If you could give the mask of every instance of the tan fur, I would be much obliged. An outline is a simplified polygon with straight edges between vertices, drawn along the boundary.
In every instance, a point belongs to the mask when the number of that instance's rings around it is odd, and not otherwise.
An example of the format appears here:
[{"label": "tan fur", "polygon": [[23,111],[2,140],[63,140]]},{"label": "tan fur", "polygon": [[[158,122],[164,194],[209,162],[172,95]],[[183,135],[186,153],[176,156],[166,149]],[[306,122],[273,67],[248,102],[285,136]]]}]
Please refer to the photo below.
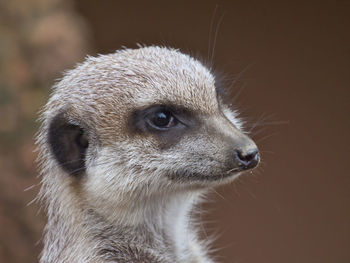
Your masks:
[{"label": "tan fur", "polygon": [[[42,185],[40,196],[45,203],[48,215],[48,223],[45,231],[44,248],[40,262],[194,262],[207,263],[212,262],[207,255],[207,250],[197,239],[189,214],[202,195],[213,186],[230,182],[240,174],[226,170],[223,164],[227,157],[227,143],[233,141],[232,148],[243,140],[247,146],[255,146],[253,142],[239,130],[242,126],[236,115],[224,105],[219,105],[215,88],[215,79],[208,69],[196,60],[173,49],[158,47],[145,47],[137,50],[123,49],[113,54],[87,58],[86,61],[64,75],[63,79],[54,86],[53,93],[42,114],[42,125],[37,141],[40,152],[39,160],[41,165]],[[133,110],[146,108],[156,104],[175,104],[194,111],[203,124],[199,130],[187,134],[168,149],[160,150],[156,137],[130,132],[128,123]],[[47,138],[50,122],[59,113],[63,113],[70,123],[79,125],[86,131],[89,143],[86,155],[86,173],[79,178],[67,174],[57,163],[49,147]],[[183,171],[183,179],[177,181],[166,176],[170,171]],[[197,173],[206,175],[208,180],[186,180]],[[210,179],[211,174],[219,176],[224,175],[218,179]]]}]

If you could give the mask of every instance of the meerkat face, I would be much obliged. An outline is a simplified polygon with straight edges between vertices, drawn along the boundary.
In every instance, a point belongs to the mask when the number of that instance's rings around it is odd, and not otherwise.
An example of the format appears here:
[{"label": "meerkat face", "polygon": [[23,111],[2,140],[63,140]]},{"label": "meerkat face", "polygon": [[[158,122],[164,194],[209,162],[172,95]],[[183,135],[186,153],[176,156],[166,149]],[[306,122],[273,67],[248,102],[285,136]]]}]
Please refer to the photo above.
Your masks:
[{"label": "meerkat face", "polygon": [[256,167],[259,161],[259,154],[256,145],[240,130],[241,126],[234,112],[221,102],[215,86],[215,79],[208,69],[194,59],[175,50],[157,47],[147,47],[134,50],[123,50],[113,54],[91,58],[68,73],[57,85],[44,113],[46,140],[49,151],[59,168],[65,172],[66,176],[82,182],[84,190],[107,201],[111,194],[142,192],[147,194],[197,186],[204,187],[215,185],[233,180],[239,173]]}]

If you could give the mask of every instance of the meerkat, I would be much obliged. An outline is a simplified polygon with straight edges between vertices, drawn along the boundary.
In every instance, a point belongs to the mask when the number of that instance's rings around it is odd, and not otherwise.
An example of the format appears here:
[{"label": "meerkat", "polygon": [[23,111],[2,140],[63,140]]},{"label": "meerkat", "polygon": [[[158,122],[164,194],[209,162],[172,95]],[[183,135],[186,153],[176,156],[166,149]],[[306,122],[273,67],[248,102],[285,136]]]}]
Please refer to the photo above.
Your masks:
[{"label": "meerkat", "polygon": [[40,262],[45,263],[73,262],[174,263],[210,263],[214,261],[208,256],[208,250],[198,238],[190,216],[194,206],[208,190],[219,185],[230,183],[242,172],[256,167],[259,162],[259,154],[256,144],[242,131],[241,122],[235,112],[225,105],[217,90],[215,77],[210,70],[197,60],[175,49],[152,46],[120,50],[112,54],[88,58],[74,69],[65,73],[63,78],[54,86],[52,94],[41,115],[42,124],[37,138],[42,184],[39,196],[44,202],[48,218],[44,234],[44,246]]}]

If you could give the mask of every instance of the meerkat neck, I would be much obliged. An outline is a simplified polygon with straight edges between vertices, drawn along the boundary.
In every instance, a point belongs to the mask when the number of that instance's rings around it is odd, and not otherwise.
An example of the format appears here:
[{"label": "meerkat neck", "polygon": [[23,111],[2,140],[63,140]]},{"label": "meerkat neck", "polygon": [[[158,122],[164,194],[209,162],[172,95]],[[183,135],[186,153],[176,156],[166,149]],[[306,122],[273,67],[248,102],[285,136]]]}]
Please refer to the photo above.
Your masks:
[{"label": "meerkat neck", "polygon": [[[42,256],[42,262],[63,262],[79,258],[80,262],[90,262],[100,258],[109,259],[104,251],[108,251],[108,255],[119,255],[121,248],[129,246],[140,246],[151,249],[155,247],[167,254],[171,254],[170,258],[177,258],[177,262],[186,262],[196,248],[192,248],[197,242],[197,238],[191,227],[190,211],[199,200],[202,193],[198,192],[176,193],[144,199],[131,200],[102,210],[84,204],[84,200],[78,200],[73,192],[66,192],[64,199],[61,195],[52,199],[48,206],[50,210],[45,238],[45,246]],[[83,255],[80,251],[86,251]]]}]

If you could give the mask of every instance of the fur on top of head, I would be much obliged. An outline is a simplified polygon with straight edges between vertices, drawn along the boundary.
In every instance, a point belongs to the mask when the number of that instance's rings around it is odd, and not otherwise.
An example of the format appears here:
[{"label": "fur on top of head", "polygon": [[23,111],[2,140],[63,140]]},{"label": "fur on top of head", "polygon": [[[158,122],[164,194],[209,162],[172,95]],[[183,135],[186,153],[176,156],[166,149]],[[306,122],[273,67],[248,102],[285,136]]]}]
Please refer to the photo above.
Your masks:
[{"label": "fur on top of head", "polygon": [[215,78],[210,71],[197,60],[176,50],[163,47],[152,46],[135,49],[124,49],[112,54],[88,58],[74,69],[67,72],[62,79],[54,87],[53,93],[42,114],[43,123],[37,140],[40,151],[40,159],[43,177],[43,186],[42,195],[50,199],[54,193],[61,195],[68,191],[78,193],[80,199],[97,209],[106,209],[132,207],[158,196],[204,188],[231,181],[242,171],[254,167],[257,163],[252,164],[244,159],[257,147],[240,129],[241,125],[235,114],[227,107],[218,96],[215,85]]}]

